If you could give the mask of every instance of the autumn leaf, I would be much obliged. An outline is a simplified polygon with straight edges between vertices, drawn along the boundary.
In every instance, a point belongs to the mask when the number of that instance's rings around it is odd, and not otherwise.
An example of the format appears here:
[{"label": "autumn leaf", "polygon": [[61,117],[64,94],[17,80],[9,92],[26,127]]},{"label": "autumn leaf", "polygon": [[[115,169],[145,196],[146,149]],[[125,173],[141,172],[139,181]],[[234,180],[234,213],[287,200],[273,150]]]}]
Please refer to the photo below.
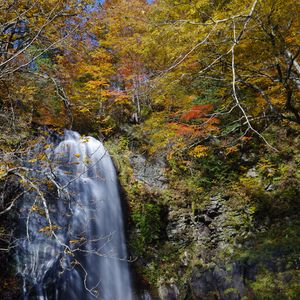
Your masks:
[{"label": "autumn leaf", "polygon": [[198,158],[206,157],[208,154],[208,150],[210,149],[206,146],[202,145],[198,145],[196,146],[188,152],[191,157]]}]

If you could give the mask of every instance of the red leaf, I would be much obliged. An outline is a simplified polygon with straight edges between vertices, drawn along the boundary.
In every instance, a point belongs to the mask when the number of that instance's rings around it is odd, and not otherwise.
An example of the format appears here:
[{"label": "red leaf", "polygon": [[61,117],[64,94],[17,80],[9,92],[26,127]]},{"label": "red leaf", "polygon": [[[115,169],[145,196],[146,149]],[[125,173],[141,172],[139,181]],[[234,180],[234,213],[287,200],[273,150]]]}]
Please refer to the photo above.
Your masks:
[{"label": "red leaf", "polygon": [[206,114],[207,114],[213,110],[213,105],[209,104],[205,105],[197,105],[193,106],[190,110],[182,114],[181,118],[179,118],[183,121],[188,121],[206,116]]}]

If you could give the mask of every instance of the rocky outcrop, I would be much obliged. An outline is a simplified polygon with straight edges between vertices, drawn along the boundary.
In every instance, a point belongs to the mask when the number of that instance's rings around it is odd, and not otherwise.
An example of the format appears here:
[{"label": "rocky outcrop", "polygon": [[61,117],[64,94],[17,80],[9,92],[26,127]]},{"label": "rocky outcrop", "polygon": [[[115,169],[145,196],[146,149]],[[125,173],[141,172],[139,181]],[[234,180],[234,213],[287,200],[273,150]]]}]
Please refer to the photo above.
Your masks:
[{"label": "rocky outcrop", "polygon": [[[247,295],[248,290],[245,285],[244,272],[245,274],[244,266],[234,263],[229,266],[225,266],[224,262],[218,259],[218,254],[224,249],[229,250],[235,237],[239,234],[239,225],[234,227],[230,219],[236,217],[235,224],[237,219],[236,211],[232,211],[226,204],[226,199],[217,196],[211,198],[209,203],[202,209],[197,209],[193,211],[187,208],[178,210],[175,208],[171,208],[169,214],[169,221],[167,229],[168,238],[176,245],[184,247],[192,244],[194,247],[188,247],[182,258],[182,265],[187,267],[196,264],[190,269],[190,274],[185,284],[184,295],[179,293],[176,299],[184,299],[188,300],[197,299],[211,299],[238,300]],[[167,297],[161,297],[162,300],[167,300]]]},{"label": "rocky outcrop", "polygon": [[[163,204],[167,212],[164,216],[165,234],[148,247],[143,253],[143,259],[141,263],[143,278],[152,288],[152,300],[235,300],[258,299],[299,299],[300,292],[298,283],[300,279],[299,265],[300,242],[298,233],[300,229],[299,214],[299,204],[299,189],[294,174],[297,165],[293,161],[276,168],[267,161],[257,162],[257,157],[251,154],[242,156],[240,163],[243,167],[239,174],[236,169],[228,187],[234,190],[227,190],[221,184],[192,195],[181,185],[176,186],[178,178],[173,182],[173,175],[165,174],[165,163],[159,159],[149,160],[140,155],[132,155],[131,160],[134,176],[147,187],[147,194],[141,201],[146,204],[149,198],[156,207]],[[159,198],[159,191],[168,198]],[[184,183],[191,183],[186,177]],[[274,175],[280,176],[273,180]]]},{"label": "rocky outcrop", "polygon": [[168,284],[170,285],[161,284],[158,289],[159,298],[161,299],[168,300],[175,300],[179,298],[180,294],[178,288],[175,284]]},{"label": "rocky outcrop", "polygon": [[189,281],[189,290],[186,299],[215,299],[234,300],[238,300],[247,295],[247,289],[243,281],[242,273],[243,269],[238,266],[234,265],[232,271],[227,271],[226,269],[216,265],[216,266],[209,268],[203,268],[199,267],[194,269],[191,277]]},{"label": "rocky outcrop", "polygon": [[150,161],[144,156],[139,154],[135,154],[130,156],[130,162],[133,169],[134,175],[136,179],[144,183],[148,186],[160,189],[163,189],[167,187],[167,179],[164,172],[166,165],[163,158],[155,158]]},{"label": "rocky outcrop", "polygon": [[[210,198],[202,208],[195,208],[180,206],[173,203],[168,206],[166,233],[165,241],[172,244],[174,251],[178,251],[178,258],[179,268],[173,272],[180,272],[183,278],[178,278],[178,274],[174,274],[177,279],[171,278],[161,277],[157,279],[157,296],[152,297],[155,299],[166,300],[187,299],[185,300],[204,299],[220,299],[231,300],[240,299],[247,294],[247,289],[244,282],[244,275],[245,271],[243,266],[236,263],[231,264],[228,268],[222,260],[217,260],[218,253],[225,249],[230,251],[234,239],[243,225],[243,219],[240,214],[246,215],[248,213],[246,207],[240,213],[232,209],[227,204],[228,198],[221,197],[221,194]],[[163,190],[168,189],[168,182],[165,175],[165,164],[163,160],[154,160],[150,161],[141,155],[132,155],[130,159],[134,175],[138,180],[146,184],[147,186],[156,190]]]}]

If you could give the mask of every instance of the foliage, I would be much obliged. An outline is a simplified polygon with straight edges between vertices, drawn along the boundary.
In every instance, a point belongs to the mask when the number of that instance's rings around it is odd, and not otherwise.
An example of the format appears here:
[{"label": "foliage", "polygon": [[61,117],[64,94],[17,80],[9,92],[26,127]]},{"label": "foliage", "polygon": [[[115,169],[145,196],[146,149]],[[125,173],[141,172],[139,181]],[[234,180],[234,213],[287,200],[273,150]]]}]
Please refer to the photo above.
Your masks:
[{"label": "foliage", "polygon": [[243,262],[249,266],[255,267],[258,274],[255,279],[249,277],[248,284],[252,289],[257,299],[297,299],[299,296],[299,287],[297,283],[299,279],[299,273],[298,269],[299,261],[299,238],[298,234],[299,228],[299,224],[298,220],[291,220],[288,224],[284,224],[283,219],[279,224],[271,226],[269,230],[259,233],[249,246],[241,249],[236,252],[236,259]]},{"label": "foliage", "polygon": [[[0,124],[1,128],[0,173],[1,182],[6,180],[6,170],[19,165],[19,158],[38,142],[33,129],[37,124],[61,128],[68,127],[107,139],[107,145],[119,170],[120,181],[126,191],[131,217],[133,253],[139,256],[152,252],[149,275],[154,283],[162,273],[156,270],[161,262],[171,274],[172,267],[179,268],[172,253],[176,247],[162,242],[164,227],[164,205],[194,210],[200,209],[217,192],[226,196],[232,213],[227,220],[228,225],[238,227],[244,235],[228,239],[233,242],[245,243],[252,225],[258,228],[274,228],[274,223],[299,215],[299,176],[300,72],[299,60],[300,54],[299,23],[300,3],[292,0],[241,1],[201,0],[157,0],[150,4],[144,0],[107,0],[102,4],[96,4],[92,1],[40,1],[10,0],[0,2]],[[168,188],[163,191],[152,190],[136,178],[130,162],[133,147],[148,158],[161,157],[166,161],[166,176],[169,182]],[[292,289],[288,291],[282,286],[283,276],[264,270],[252,287],[262,299],[269,299],[274,292],[284,298],[295,298],[300,294],[295,284],[298,274],[291,281]],[[271,255],[265,242],[256,242],[263,250],[257,256]],[[29,164],[46,163],[44,157],[35,157]],[[291,242],[280,236],[279,244]],[[277,284],[267,286],[271,279]],[[48,228],[40,228],[47,235]]]},{"label": "foliage", "polygon": [[148,244],[152,243],[159,239],[161,230],[161,214],[160,207],[154,204],[148,203],[142,206],[140,212],[133,212],[132,217],[136,225],[138,231],[141,237],[141,244],[144,246]]}]

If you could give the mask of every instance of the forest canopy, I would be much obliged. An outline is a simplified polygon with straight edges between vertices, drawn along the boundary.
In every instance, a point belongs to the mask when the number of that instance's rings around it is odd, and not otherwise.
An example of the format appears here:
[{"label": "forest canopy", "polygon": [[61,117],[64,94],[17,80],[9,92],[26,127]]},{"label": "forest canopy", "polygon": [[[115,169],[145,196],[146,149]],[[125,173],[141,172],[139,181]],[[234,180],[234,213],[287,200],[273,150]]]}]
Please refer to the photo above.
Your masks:
[{"label": "forest canopy", "polygon": [[32,123],[63,127],[86,128],[83,130],[100,132],[105,136],[114,134],[125,124],[136,124],[155,145],[153,149],[162,147],[181,148],[198,146],[191,151],[195,154],[206,147],[202,143],[211,138],[220,138],[225,147],[234,146],[254,136],[272,148],[271,142],[264,137],[263,132],[269,125],[278,122],[292,127],[300,123],[299,106],[300,73],[299,56],[299,21],[297,16],[300,11],[300,4],[296,1],[269,0],[265,1],[223,1],[212,0],[190,1],[155,1],[151,4],[141,0],[116,0],[106,1],[102,4],[91,1],[2,1],[0,26],[1,64],[1,124],[4,134],[16,133]]}]

